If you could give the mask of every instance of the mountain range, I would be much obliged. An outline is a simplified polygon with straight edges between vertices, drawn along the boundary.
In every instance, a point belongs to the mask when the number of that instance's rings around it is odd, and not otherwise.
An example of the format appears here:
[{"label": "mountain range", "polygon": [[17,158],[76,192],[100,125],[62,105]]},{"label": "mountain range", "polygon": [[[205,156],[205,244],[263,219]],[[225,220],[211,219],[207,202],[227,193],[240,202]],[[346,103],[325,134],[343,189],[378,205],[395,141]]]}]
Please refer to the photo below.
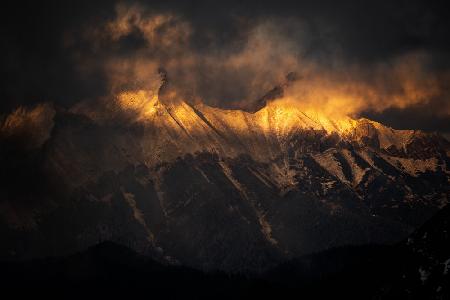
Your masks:
[{"label": "mountain range", "polygon": [[[50,117],[34,117],[33,137],[43,127],[44,137],[26,150],[11,142],[16,137],[8,131],[25,111],[3,119],[1,132],[4,140],[2,150],[2,192],[0,226],[3,241],[0,250],[1,260],[17,260],[66,255],[85,249],[102,241],[114,241],[160,262],[206,270],[219,270],[235,273],[260,273],[297,257],[347,245],[394,244],[406,238],[448,203],[450,164],[450,143],[440,135],[413,130],[396,130],[367,119],[325,114],[317,110],[306,110],[286,99],[279,99],[283,86],[273,90],[259,102],[256,111],[228,110],[208,106],[200,102],[182,100],[165,81],[156,95],[142,90],[122,93],[102,112],[82,105],[68,109],[56,109],[48,105],[38,111]],[[20,164],[10,157],[20,158]]]}]

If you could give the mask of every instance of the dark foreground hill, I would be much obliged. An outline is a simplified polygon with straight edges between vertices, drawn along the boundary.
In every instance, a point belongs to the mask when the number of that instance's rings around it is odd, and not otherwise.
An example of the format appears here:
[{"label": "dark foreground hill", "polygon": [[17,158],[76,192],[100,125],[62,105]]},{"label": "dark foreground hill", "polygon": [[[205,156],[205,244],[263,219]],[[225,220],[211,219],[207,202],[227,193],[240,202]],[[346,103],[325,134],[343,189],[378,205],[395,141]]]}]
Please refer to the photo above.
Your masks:
[{"label": "dark foreground hill", "polygon": [[301,257],[280,265],[261,274],[248,275],[228,274],[221,272],[204,272],[185,267],[161,264],[126,247],[110,242],[104,242],[85,251],[68,257],[19,262],[2,263],[0,267],[2,289],[4,293],[11,292],[14,297],[43,295],[47,298],[98,298],[107,299],[143,297],[149,299],[174,298],[191,299],[206,298],[210,299],[225,298],[233,299],[266,298],[278,299],[283,298],[312,299],[330,298],[373,299],[448,299],[450,284],[449,272],[450,266],[450,252],[449,233],[450,207],[446,207],[412,235],[405,242],[391,246],[365,246],[343,247]]}]

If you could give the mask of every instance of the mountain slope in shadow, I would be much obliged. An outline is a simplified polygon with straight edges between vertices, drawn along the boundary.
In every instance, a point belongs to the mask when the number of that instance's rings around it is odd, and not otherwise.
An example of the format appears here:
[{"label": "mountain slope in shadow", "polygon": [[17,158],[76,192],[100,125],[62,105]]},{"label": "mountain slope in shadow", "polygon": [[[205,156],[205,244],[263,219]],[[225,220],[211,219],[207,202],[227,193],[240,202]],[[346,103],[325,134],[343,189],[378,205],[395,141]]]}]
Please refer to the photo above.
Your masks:
[{"label": "mountain slope in shadow", "polygon": [[342,247],[298,258],[282,264],[262,274],[227,274],[223,272],[204,272],[181,266],[163,265],[126,247],[110,242],[104,242],[72,256],[61,258],[52,258],[23,262],[9,262],[0,264],[1,280],[3,290],[13,292],[15,296],[43,294],[48,297],[71,298],[97,296],[107,296],[113,298],[129,297],[131,295],[144,295],[149,298],[163,296],[171,298],[272,298],[286,298],[290,295],[296,295],[300,298],[314,298],[343,297],[355,299],[448,299],[450,286],[449,269],[450,248],[449,233],[450,207],[446,207],[412,235],[407,241],[393,246],[379,246],[375,245]]}]

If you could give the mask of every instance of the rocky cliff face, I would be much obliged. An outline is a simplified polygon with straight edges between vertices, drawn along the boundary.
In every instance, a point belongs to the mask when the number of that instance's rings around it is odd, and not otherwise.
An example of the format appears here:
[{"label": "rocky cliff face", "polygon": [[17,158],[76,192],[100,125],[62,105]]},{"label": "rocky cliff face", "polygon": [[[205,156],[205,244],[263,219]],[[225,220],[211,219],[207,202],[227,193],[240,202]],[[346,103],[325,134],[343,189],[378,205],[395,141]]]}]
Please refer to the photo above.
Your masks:
[{"label": "rocky cliff face", "polygon": [[121,105],[133,110],[133,121],[122,127],[113,122],[101,122],[94,116],[73,111],[55,113],[53,131],[39,152],[39,167],[45,176],[52,178],[51,193],[45,194],[27,210],[17,203],[3,202],[3,207],[14,212],[16,218],[3,218],[2,232],[6,238],[0,249],[3,257],[14,258],[67,254],[104,240],[111,240],[125,244],[141,252],[148,253],[161,260],[207,269],[221,269],[229,271],[259,271],[286,259],[342,245],[395,242],[404,238],[448,202],[449,190],[449,143],[439,136],[411,130],[395,130],[373,121],[346,117],[334,118],[314,112],[306,112],[289,103],[274,100],[255,113],[233,110],[222,110],[204,105],[164,99],[170,96],[152,97],[143,92],[123,95]]}]

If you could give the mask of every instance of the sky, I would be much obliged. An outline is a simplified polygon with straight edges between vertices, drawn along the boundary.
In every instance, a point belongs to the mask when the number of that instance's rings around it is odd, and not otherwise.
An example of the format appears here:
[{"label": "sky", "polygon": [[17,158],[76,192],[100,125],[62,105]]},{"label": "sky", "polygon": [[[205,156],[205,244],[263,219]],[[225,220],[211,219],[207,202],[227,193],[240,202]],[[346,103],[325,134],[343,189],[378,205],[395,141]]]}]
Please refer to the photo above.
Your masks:
[{"label": "sky", "polygon": [[52,103],[55,107],[69,108],[83,102],[105,105],[100,99],[109,99],[122,92],[133,90],[155,90],[160,83],[158,71],[164,69],[179,97],[191,101],[201,101],[216,107],[251,110],[258,99],[274,87],[285,82],[287,73],[296,73],[296,81],[286,89],[285,95],[303,105],[359,117],[368,117],[398,129],[419,129],[450,134],[450,15],[443,2],[425,1],[319,1],[43,1],[18,1],[1,11],[0,59],[1,63],[0,114],[7,114],[19,107],[31,107],[40,103]]}]

